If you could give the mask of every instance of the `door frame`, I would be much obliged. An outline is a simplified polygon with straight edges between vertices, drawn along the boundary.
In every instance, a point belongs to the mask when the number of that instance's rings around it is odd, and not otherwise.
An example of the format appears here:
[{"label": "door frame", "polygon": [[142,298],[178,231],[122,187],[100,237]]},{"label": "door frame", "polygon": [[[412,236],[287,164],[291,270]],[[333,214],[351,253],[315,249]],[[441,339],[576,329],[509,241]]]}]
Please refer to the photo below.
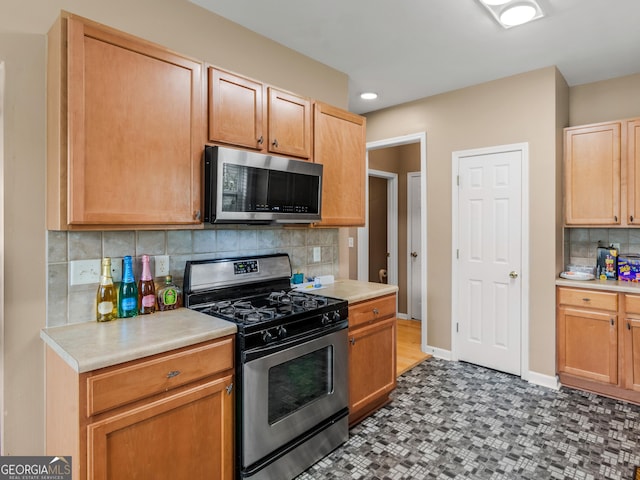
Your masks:
[{"label": "door frame", "polygon": [[[427,252],[427,143],[426,132],[421,132],[366,143],[366,169],[369,173],[369,151],[379,149],[416,143],[420,144],[421,202],[421,226],[422,230],[421,241],[421,252]],[[421,260],[422,301],[421,324],[421,351],[427,352],[428,339],[427,332],[428,321],[427,310],[427,254],[423,253]],[[363,281],[368,281],[368,228],[365,223],[365,227],[358,228],[358,279],[363,280],[361,274],[363,267],[366,274]],[[366,207],[365,222],[368,222],[368,180],[365,186],[365,203]]]},{"label": "door frame", "polygon": [[[411,222],[407,221],[407,271],[406,269],[407,276],[406,283],[408,292],[413,292],[413,276],[411,272],[411,257],[410,259],[412,232],[414,227]],[[413,203],[411,201],[413,188],[409,179],[415,177],[421,177],[421,172],[407,172],[407,218],[412,218]],[[407,314],[409,319],[413,318],[412,302],[410,302],[408,297],[407,302]],[[426,255],[422,251],[421,256]]]},{"label": "door frame", "polygon": [[[398,277],[398,249],[397,236],[393,234],[398,228],[398,176],[394,173],[376,170],[367,169],[366,208],[366,226],[359,229],[358,240],[358,252],[367,253],[364,256],[359,254],[358,259],[358,280],[369,282],[369,266],[368,262],[369,258],[369,224],[368,220],[369,216],[369,194],[368,181],[369,177],[374,177],[387,179],[387,246],[389,255],[387,263],[387,283],[396,285]],[[360,231],[365,232],[361,236]],[[361,261],[365,262],[361,265]]]},{"label": "door frame", "polygon": [[459,242],[458,231],[459,212],[458,195],[458,175],[460,158],[463,157],[519,151],[522,159],[521,170],[521,268],[520,276],[521,284],[521,304],[520,308],[521,328],[520,349],[521,373],[520,377],[524,380],[529,380],[529,299],[530,293],[529,252],[530,223],[529,218],[530,213],[529,192],[529,142],[518,143],[459,151],[453,151],[452,156],[452,232],[451,265],[452,279],[451,290],[452,294],[451,313],[451,359],[458,361],[457,324],[459,319],[458,306],[458,286],[459,278],[457,255]]}]

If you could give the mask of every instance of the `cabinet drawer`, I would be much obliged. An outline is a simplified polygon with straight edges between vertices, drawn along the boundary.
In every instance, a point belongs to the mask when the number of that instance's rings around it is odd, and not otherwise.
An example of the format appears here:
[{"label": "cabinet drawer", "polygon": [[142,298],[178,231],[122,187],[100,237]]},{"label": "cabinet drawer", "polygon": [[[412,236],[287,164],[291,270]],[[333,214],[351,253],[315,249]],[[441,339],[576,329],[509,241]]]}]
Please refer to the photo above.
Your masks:
[{"label": "cabinet drawer", "polygon": [[618,305],[618,293],[602,292],[590,290],[566,288],[558,288],[558,304],[582,307],[586,307],[604,310],[617,311]]},{"label": "cabinet drawer", "polygon": [[134,401],[142,399],[233,368],[234,357],[233,346],[233,337],[226,337],[215,342],[159,356],[153,359],[137,361],[118,367],[111,367],[106,371],[87,377],[87,417]]},{"label": "cabinet drawer", "polygon": [[628,313],[636,314],[640,315],[640,295],[633,295],[625,294],[625,312]]},{"label": "cabinet drawer", "polygon": [[362,302],[349,307],[349,327],[351,327],[396,315],[396,298],[395,294]]}]

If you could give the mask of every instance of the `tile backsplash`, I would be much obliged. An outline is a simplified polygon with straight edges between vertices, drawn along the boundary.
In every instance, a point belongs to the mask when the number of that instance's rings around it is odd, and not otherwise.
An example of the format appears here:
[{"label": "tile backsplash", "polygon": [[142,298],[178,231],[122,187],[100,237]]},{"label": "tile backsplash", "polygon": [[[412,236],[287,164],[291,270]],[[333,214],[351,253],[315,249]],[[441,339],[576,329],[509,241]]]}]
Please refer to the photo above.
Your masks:
[{"label": "tile backsplash", "polygon": [[[305,276],[338,275],[338,229],[285,228],[281,227],[246,227],[242,226],[200,230],[134,231],[103,231],[81,232],[47,231],[47,327],[94,320],[96,284],[70,285],[70,262],[78,260],[92,260],[110,256],[114,262],[119,262],[126,254],[135,257],[136,279],[139,273],[141,255],[169,255],[170,273],[178,285],[182,286],[186,260],[274,253],[286,253],[290,255],[293,271],[303,272]],[[318,246],[320,250],[320,261],[314,261],[314,250]]]},{"label": "tile backsplash", "polygon": [[640,229],[628,228],[618,228],[614,229],[598,228],[565,228],[564,243],[565,261],[565,265],[572,264],[591,266],[596,266],[596,250],[600,241],[604,247],[615,243],[620,246],[619,253],[640,253]]}]

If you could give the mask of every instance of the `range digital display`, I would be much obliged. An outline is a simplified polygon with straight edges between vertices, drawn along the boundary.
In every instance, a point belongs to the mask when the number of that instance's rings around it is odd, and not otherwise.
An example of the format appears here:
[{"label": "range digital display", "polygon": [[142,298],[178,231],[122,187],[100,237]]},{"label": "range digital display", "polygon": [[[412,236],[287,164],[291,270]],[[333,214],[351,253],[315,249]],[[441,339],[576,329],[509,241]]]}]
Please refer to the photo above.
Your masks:
[{"label": "range digital display", "polygon": [[259,265],[257,260],[244,260],[246,261],[235,262],[233,263],[234,273],[236,275],[240,275],[259,272]]}]

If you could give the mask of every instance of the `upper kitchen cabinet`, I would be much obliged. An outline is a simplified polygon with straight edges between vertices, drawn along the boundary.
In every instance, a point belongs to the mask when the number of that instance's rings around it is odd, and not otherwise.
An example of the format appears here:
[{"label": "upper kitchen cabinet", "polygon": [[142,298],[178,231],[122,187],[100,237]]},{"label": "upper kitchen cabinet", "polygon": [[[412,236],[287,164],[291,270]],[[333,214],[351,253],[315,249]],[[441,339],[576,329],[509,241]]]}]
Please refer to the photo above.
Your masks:
[{"label": "upper kitchen cabinet", "polygon": [[209,132],[209,140],[259,150],[263,148],[265,140],[263,123],[264,111],[263,84],[210,67],[208,71]]},{"label": "upper kitchen cabinet", "polygon": [[626,135],[625,139],[626,147],[625,152],[627,160],[628,176],[627,189],[628,207],[627,223],[630,225],[636,225],[640,224],[640,119],[626,121]]},{"label": "upper kitchen cabinet", "polygon": [[183,56],[151,43],[71,14],[63,13],[48,34],[48,123],[47,216],[49,229],[121,228],[201,224],[200,201],[201,178],[200,163],[206,136],[202,63]]},{"label": "upper kitchen cabinet", "polygon": [[208,68],[209,140],[268,153],[308,160],[311,156],[312,137],[311,132],[311,103],[309,99],[268,86],[256,81],[211,67]]},{"label": "upper kitchen cabinet", "polygon": [[570,225],[620,225],[622,220],[621,203],[621,122],[613,122],[565,129],[564,173],[565,189],[565,224]]},{"label": "upper kitchen cabinet", "polygon": [[365,222],[365,188],[366,168],[365,161],[366,139],[366,118],[317,101],[314,112],[314,162],[323,164],[322,209],[322,221],[318,226],[363,226]]},{"label": "upper kitchen cabinet", "polygon": [[630,226],[640,224],[640,124],[640,119],[629,119],[611,122],[575,127],[565,129],[564,179],[565,183],[565,223],[569,226]]}]

